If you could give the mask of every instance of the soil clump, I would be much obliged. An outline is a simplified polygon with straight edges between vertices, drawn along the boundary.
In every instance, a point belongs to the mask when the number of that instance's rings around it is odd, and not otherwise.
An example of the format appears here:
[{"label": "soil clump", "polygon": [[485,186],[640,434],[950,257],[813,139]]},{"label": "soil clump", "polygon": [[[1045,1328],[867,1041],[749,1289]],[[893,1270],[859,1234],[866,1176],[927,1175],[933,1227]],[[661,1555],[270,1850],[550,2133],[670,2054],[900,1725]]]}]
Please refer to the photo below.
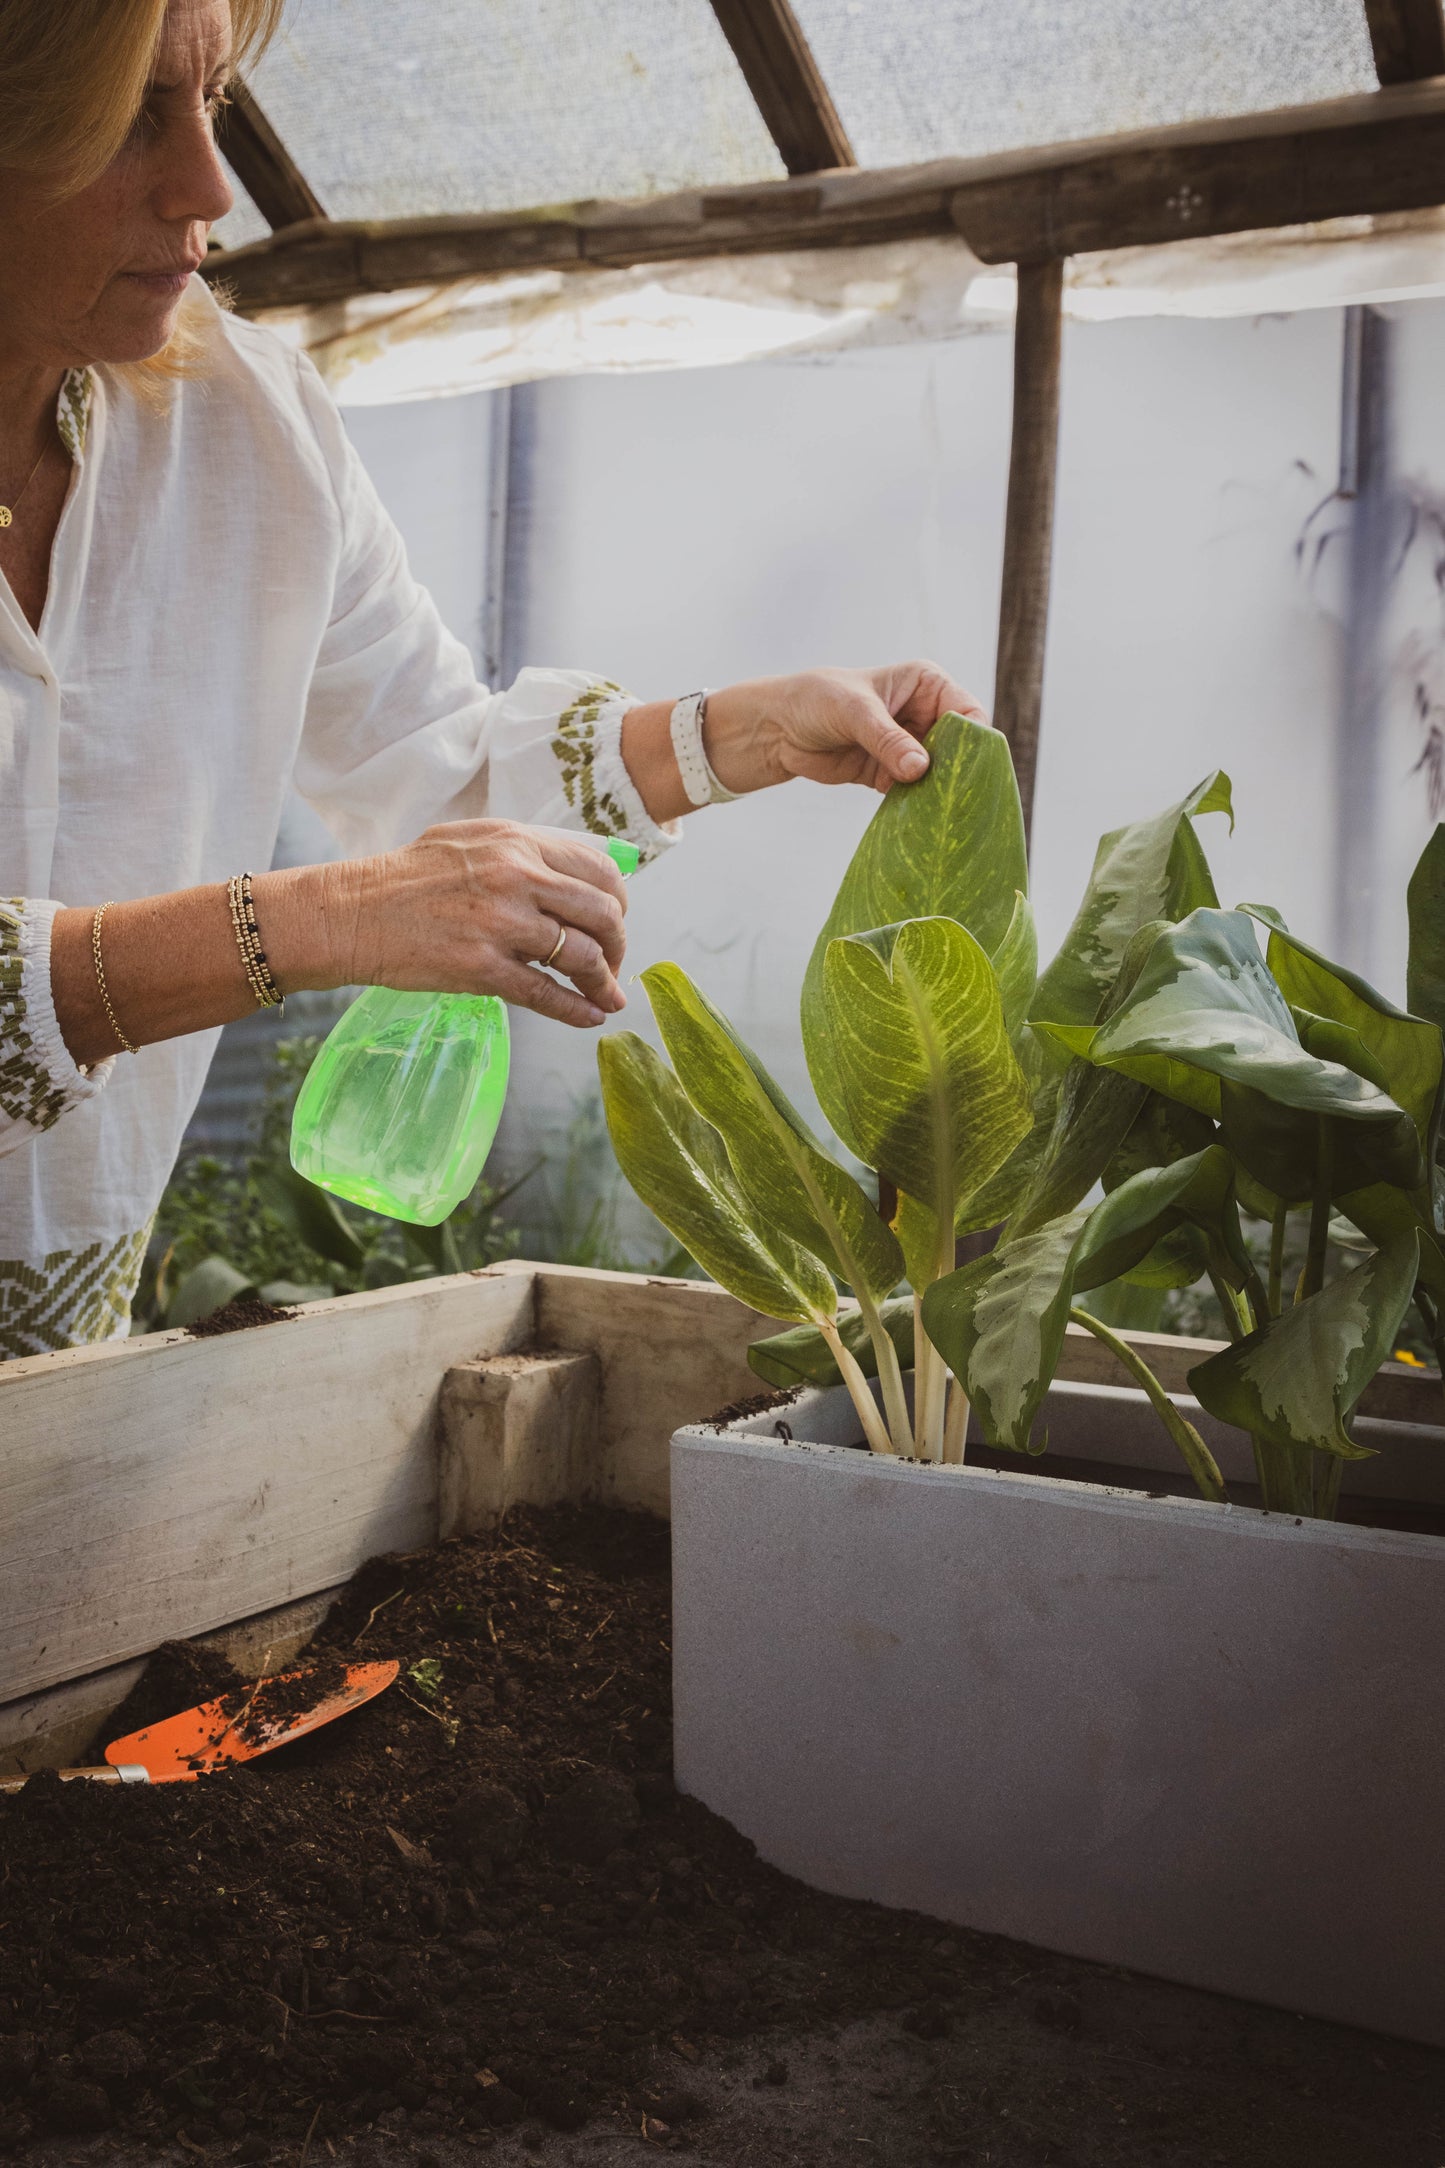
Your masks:
[{"label": "soil clump", "polygon": [[255,1295],[238,1297],[206,1316],[196,1320],[184,1328],[191,1337],[212,1337],[289,1320],[296,1314],[293,1308],[275,1306]]}]

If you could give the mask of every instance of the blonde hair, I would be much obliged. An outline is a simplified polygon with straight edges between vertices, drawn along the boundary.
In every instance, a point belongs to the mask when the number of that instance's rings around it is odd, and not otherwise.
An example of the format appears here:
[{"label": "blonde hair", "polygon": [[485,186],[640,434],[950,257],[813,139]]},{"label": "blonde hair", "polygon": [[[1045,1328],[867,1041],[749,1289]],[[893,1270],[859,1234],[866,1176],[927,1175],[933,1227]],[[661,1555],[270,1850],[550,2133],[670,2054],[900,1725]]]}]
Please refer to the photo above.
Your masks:
[{"label": "blonde hair", "polygon": [[[77,192],[99,176],[121,150],[143,106],[168,0],[0,0],[0,166],[53,177],[62,193]],[[204,305],[186,301],[169,346],[150,360],[120,372],[136,383],[181,375],[197,365],[203,339]],[[277,29],[285,0],[230,0],[233,29],[232,67],[254,60]]]}]

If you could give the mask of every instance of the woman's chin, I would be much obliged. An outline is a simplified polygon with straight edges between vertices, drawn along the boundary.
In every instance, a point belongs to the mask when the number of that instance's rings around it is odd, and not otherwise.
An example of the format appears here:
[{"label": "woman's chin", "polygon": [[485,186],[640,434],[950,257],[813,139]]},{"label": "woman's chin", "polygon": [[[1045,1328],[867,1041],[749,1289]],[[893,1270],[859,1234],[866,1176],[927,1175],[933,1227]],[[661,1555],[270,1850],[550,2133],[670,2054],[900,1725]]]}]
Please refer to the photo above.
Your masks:
[{"label": "woman's chin", "polygon": [[95,360],[116,365],[145,362],[162,353],[174,337],[187,286],[168,282],[162,287],[158,282],[126,277],[116,282],[121,291],[113,293],[100,321],[93,323]]}]

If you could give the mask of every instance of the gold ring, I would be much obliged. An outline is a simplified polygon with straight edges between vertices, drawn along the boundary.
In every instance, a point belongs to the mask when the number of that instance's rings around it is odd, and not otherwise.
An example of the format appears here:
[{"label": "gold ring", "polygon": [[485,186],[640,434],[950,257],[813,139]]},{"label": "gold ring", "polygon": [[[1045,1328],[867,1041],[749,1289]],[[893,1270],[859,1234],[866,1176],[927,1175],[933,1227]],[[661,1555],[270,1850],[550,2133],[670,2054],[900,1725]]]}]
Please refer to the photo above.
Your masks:
[{"label": "gold ring", "polygon": [[550,953],[543,961],[543,968],[551,968],[559,956],[564,945],[569,930],[565,924],[560,926],[556,942]]}]

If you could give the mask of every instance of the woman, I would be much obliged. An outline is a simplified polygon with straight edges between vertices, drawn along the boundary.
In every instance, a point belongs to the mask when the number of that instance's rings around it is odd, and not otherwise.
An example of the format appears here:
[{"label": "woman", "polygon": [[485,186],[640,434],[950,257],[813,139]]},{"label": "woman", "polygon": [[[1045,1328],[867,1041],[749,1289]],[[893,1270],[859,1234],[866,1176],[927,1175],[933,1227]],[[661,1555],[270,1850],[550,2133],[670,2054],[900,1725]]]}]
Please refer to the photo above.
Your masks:
[{"label": "woman", "polygon": [[[404,989],[490,991],[573,1026],[595,1026],[620,1007],[625,894],[609,862],[591,848],[534,836],[519,821],[626,834],[654,856],[692,805],[801,777],[886,787],[927,767],[920,740],[945,708],[974,705],[932,666],[800,673],[685,700],[644,702],[578,672],[527,670],[509,691],[489,694],[408,573],[402,548],[313,369],[264,331],[225,315],[194,275],[231,196],[211,129],[229,74],[274,28],[276,0],[5,0],[0,15],[0,900],[0,1135],[0,1358],[123,1334],[150,1225],[222,1024],[288,991],[364,982]],[[288,785],[320,810],[348,855],[339,863],[239,877],[270,863]]]}]

